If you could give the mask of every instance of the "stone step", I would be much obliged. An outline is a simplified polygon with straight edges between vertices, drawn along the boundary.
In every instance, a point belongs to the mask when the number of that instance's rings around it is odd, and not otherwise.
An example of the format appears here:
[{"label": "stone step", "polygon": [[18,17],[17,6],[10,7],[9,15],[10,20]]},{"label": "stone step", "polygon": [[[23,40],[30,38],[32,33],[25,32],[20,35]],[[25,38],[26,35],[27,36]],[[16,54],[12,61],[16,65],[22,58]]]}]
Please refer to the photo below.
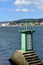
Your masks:
[{"label": "stone step", "polygon": [[28,57],[29,56],[25,57],[25,59],[29,59],[32,58],[30,59],[35,58],[37,57],[38,59],[38,56],[36,55],[32,56],[30,56]]},{"label": "stone step", "polygon": [[36,53],[27,53],[29,54],[24,54],[24,57],[36,55]]},{"label": "stone step", "polygon": [[29,61],[35,61],[40,59],[38,58],[30,58],[32,59],[27,59],[27,63]]},{"label": "stone step", "polygon": [[43,63],[42,62],[38,62],[37,65],[43,65]]},{"label": "stone step", "polygon": [[23,53],[23,55],[29,65],[42,65],[42,63],[35,52],[33,51],[30,51]]},{"label": "stone step", "polygon": [[37,55],[27,55],[29,56],[24,56],[25,58],[32,57],[37,57]]},{"label": "stone step", "polygon": [[41,62],[37,62],[39,63],[29,64],[30,65],[43,65]]},{"label": "stone step", "polygon": [[38,65],[34,63],[35,64],[28,64],[31,65]]},{"label": "stone step", "polygon": [[34,51],[33,51],[27,51],[23,53],[24,56],[24,54],[35,53]]},{"label": "stone step", "polygon": [[27,63],[31,64],[35,64],[33,63],[37,64],[42,61],[38,60],[35,60],[37,61],[31,61]]},{"label": "stone step", "polygon": [[33,63],[36,62],[34,63],[41,62],[40,60],[35,60],[33,61],[28,62],[31,63]]}]

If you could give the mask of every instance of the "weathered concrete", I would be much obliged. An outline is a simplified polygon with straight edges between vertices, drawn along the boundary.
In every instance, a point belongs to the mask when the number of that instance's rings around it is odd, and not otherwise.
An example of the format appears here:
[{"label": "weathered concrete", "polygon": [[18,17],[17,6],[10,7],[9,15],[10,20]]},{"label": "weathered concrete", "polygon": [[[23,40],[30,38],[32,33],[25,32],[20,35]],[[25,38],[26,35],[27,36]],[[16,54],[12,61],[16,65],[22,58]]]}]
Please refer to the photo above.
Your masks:
[{"label": "weathered concrete", "polygon": [[24,57],[22,53],[24,52],[22,51],[17,51],[12,55],[11,60],[13,61],[19,65],[28,65],[28,64]]},{"label": "weathered concrete", "polygon": [[11,60],[17,64],[18,65],[43,65],[42,63],[35,52],[33,51],[27,51],[25,52],[18,50],[12,55]]}]

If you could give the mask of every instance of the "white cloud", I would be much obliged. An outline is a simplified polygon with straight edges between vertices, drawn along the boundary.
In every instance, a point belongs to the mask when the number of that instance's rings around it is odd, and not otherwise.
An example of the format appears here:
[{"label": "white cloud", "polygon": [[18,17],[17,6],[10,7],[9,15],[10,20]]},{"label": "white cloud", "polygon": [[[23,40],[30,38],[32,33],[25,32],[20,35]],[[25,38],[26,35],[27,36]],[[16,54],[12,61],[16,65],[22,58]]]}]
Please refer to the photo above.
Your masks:
[{"label": "white cloud", "polygon": [[17,7],[16,12],[30,12],[34,11],[34,9],[30,10],[25,8],[20,8],[22,9],[18,8]]},{"label": "white cloud", "polygon": [[37,9],[43,9],[43,4],[39,3],[36,3],[35,5]]},{"label": "white cloud", "polygon": [[39,9],[43,9],[43,0],[18,0],[14,1],[15,6],[16,5],[20,5],[18,6],[22,5],[23,7],[23,5],[27,6],[31,5],[32,7],[32,5],[37,8]]},{"label": "white cloud", "polygon": [[33,0],[32,4],[38,9],[43,9],[43,0]]},{"label": "white cloud", "polygon": [[43,4],[40,5],[39,4],[37,8],[39,9],[43,9]]},{"label": "white cloud", "polygon": [[31,4],[31,2],[27,0],[16,0],[14,3],[14,4],[19,5],[24,5]]}]

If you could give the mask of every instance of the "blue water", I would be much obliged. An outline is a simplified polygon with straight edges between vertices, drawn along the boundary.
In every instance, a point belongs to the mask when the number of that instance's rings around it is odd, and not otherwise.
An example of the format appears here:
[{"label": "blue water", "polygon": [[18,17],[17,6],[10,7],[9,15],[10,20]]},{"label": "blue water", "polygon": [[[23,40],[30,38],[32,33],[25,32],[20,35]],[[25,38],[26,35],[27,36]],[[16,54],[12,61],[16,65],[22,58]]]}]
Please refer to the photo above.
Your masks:
[{"label": "blue water", "polygon": [[[3,65],[10,65],[10,61],[9,63],[8,59],[11,58],[12,55],[15,51],[20,49],[21,47],[20,48],[21,44],[20,42],[21,38],[19,30],[23,29],[23,27],[0,27],[0,63]],[[43,63],[43,26],[33,26],[35,27],[30,27],[30,29],[35,30],[35,31],[33,35],[33,46],[34,52],[35,50],[37,54]]]}]

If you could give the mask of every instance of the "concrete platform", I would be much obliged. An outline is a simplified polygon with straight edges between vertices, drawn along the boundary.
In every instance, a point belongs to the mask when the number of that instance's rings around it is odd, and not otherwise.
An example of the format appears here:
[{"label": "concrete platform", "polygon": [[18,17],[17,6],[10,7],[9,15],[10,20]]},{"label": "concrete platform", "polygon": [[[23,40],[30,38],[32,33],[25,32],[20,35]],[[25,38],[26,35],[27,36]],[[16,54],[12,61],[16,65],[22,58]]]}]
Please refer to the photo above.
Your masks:
[{"label": "concrete platform", "polygon": [[17,50],[12,56],[10,59],[15,63],[18,65],[43,65],[41,61],[38,57],[36,53],[33,51],[28,51],[24,52],[20,50]]}]

